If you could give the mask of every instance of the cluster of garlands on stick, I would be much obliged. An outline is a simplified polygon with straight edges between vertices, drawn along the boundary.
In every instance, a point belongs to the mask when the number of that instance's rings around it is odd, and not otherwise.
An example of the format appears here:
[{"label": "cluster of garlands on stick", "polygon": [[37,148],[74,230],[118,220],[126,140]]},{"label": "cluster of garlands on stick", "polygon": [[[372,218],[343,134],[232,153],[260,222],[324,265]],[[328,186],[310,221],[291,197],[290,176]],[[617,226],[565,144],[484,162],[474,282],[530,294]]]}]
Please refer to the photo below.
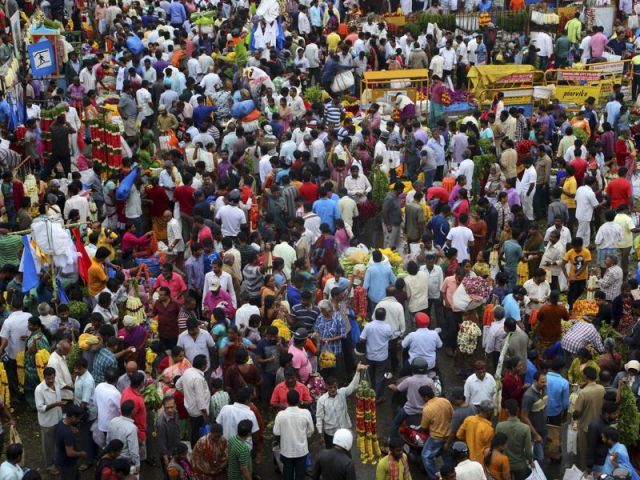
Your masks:
[{"label": "cluster of garlands on stick", "polygon": [[376,405],[375,392],[371,387],[369,381],[362,379],[358,387],[356,393],[356,424],[357,442],[361,457],[361,462],[364,464],[370,463],[375,465],[382,455],[377,435],[376,418]]}]

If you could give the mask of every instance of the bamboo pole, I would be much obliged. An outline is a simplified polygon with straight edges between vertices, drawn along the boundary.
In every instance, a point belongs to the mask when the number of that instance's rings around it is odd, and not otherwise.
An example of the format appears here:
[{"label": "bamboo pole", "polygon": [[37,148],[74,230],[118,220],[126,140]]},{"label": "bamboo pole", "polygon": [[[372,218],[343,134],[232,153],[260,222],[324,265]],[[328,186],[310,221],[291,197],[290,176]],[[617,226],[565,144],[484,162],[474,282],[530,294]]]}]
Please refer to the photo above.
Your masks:
[{"label": "bamboo pole", "polygon": [[[8,235],[22,235],[27,234],[32,232],[32,229],[25,229],[27,230],[23,230],[15,232],[10,232],[6,234]],[[78,223],[63,225],[63,227],[68,229],[80,226],[87,225],[87,222],[81,222],[83,223]]]}]

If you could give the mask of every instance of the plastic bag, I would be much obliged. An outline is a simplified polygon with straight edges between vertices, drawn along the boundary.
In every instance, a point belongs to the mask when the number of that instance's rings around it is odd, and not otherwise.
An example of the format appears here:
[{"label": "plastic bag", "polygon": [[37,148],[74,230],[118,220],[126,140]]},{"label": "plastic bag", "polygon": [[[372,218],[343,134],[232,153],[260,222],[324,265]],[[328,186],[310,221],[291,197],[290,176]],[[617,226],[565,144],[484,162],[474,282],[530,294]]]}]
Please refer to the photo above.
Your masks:
[{"label": "plastic bag", "polygon": [[337,74],[332,83],[331,88],[333,92],[338,93],[350,89],[355,83],[353,73],[349,70]]},{"label": "plastic bag", "polygon": [[577,438],[578,434],[577,429],[573,424],[569,426],[567,432],[567,453],[570,454],[577,455]]},{"label": "plastic bag", "polygon": [[11,425],[9,431],[9,444],[22,444],[22,442],[19,434],[15,425]]}]

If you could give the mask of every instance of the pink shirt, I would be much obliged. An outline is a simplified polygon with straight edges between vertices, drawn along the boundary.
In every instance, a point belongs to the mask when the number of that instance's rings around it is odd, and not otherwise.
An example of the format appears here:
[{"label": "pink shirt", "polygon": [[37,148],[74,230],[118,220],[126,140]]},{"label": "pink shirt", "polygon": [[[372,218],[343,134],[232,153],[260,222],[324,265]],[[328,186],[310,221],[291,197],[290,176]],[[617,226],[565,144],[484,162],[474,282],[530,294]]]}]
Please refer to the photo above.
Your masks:
[{"label": "pink shirt", "polygon": [[311,373],[311,364],[307,355],[306,351],[298,348],[293,345],[289,347],[288,353],[292,354],[292,367],[297,370],[300,380],[305,385]]},{"label": "pink shirt", "polygon": [[459,310],[453,307],[453,296],[458,286],[455,275],[453,275],[445,278],[442,285],[441,290],[445,297],[446,306],[450,307],[455,313],[461,310]]},{"label": "pink shirt", "polygon": [[158,290],[159,288],[164,286],[169,288],[172,300],[181,305],[183,304],[184,300],[180,294],[188,289],[182,277],[178,274],[174,272],[170,280],[167,280],[162,274],[156,278],[154,290]]},{"label": "pink shirt", "polygon": [[603,33],[599,32],[592,36],[590,45],[591,47],[591,58],[598,58],[602,57],[606,45],[607,45],[608,41],[607,37]]}]

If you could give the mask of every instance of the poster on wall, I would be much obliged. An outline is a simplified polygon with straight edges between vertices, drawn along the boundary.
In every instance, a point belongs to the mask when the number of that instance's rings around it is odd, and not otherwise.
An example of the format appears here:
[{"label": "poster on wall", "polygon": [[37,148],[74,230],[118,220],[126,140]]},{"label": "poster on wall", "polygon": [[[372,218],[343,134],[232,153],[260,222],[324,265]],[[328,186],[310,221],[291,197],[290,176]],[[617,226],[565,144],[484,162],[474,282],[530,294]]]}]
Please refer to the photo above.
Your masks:
[{"label": "poster on wall", "polygon": [[20,12],[16,11],[10,18],[10,27],[12,35],[15,57],[19,58],[23,40],[21,31],[20,20]]}]

